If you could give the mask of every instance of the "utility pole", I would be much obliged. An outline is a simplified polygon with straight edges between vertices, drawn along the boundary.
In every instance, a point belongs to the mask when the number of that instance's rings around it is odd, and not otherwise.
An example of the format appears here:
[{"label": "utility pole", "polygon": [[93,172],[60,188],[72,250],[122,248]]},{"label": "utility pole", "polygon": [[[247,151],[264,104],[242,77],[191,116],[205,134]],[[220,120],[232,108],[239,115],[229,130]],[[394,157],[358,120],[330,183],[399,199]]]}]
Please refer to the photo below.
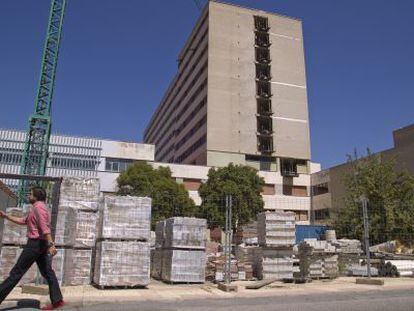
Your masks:
[{"label": "utility pole", "polygon": [[367,205],[368,207],[368,200],[365,195],[361,197],[361,198],[363,214],[364,232],[364,241],[366,254],[367,270],[367,274],[368,278],[371,278],[371,265],[370,254],[369,231],[369,227],[368,210]]}]

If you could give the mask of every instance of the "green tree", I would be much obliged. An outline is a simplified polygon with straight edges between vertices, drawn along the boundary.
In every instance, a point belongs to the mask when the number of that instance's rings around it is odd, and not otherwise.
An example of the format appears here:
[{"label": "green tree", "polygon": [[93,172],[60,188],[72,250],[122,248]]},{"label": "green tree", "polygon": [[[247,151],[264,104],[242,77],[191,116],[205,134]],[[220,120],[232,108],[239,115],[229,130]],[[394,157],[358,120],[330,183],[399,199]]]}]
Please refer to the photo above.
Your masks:
[{"label": "green tree", "polygon": [[256,215],[263,210],[264,204],[261,194],[264,183],[264,179],[258,176],[256,170],[247,166],[230,164],[226,167],[215,169],[213,168],[209,170],[207,182],[201,185],[199,191],[202,201],[200,212],[200,216],[207,219],[210,228],[217,227],[223,227],[225,223],[225,195],[232,195],[233,201],[233,214],[232,221],[234,228],[238,225],[243,225],[256,218]]},{"label": "green tree", "polygon": [[351,173],[344,175],[344,183],[346,187],[345,204],[345,208],[341,209],[334,214],[334,225],[339,235],[358,239],[362,237],[363,231],[363,223],[361,201],[361,197],[364,196],[368,199],[368,211],[371,243],[379,243],[391,240],[397,239],[407,243],[412,243],[414,236],[414,177],[407,172],[402,172],[395,169],[395,159],[385,160],[381,154],[372,154],[369,150],[366,157],[360,158],[356,155],[350,156],[348,161],[352,168]]},{"label": "green tree", "polygon": [[190,217],[195,215],[196,209],[194,202],[189,196],[187,191],[183,185],[179,184],[172,178],[170,169],[167,167],[160,167],[155,169],[149,164],[142,162],[137,162],[131,166],[125,171],[121,173],[117,180],[118,186],[118,195],[148,196],[152,198],[152,228],[158,221],[175,216],[186,216]]}]

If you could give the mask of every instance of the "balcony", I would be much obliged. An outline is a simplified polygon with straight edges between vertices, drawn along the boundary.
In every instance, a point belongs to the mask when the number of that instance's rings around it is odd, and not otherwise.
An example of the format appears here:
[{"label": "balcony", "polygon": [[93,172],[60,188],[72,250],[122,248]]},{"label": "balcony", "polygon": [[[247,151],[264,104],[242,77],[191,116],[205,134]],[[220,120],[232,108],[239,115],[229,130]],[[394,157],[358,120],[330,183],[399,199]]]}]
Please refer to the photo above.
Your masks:
[{"label": "balcony", "polygon": [[269,38],[269,34],[264,32],[256,32],[255,35],[255,42],[256,46],[261,47],[269,48],[271,45],[270,39]]},{"label": "balcony", "polygon": [[257,63],[264,64],[268,64],[271,62],[270,53],[269,49],[265,48],[256,47],[255,50],[255,58]]},{"label": "balcony", "polygon": [[258,98],[257,101],[257,114],[263,116],[269,116],[273,115],[271,99],[262,99]]},{"label": "balcony", "polygon": [[259,16],[254,16],[254,20],[255,28],[257,31],[261,31],[265,32],[269,31],[270,28],[268,24],[268,18]]},{"label": "balcony", "polygon": [[271,68],[269,64],[263,64],[257,63],[256,66],[256,80],[263,81],[270,81],[272,77],[271,76]]}]

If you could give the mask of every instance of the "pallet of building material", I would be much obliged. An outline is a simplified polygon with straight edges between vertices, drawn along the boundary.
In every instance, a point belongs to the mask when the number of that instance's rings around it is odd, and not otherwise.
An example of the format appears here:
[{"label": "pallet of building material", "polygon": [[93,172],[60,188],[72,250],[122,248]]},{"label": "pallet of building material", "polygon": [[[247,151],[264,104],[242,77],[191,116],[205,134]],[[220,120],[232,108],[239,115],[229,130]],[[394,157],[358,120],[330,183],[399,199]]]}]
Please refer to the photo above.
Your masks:
[{"label": "pallet of building material", "polygon": [[260,253],[258,262],[257,275],[259,279],[272,279],[277,278],[281,280],[284,279],[293,279],[293,250],[283,250],[266,248],[262,248]]},{"label": "pallet of building material", "polygon": [[333,244],[336,248],[338,253],[349,254],[361,254],[362,252],[362,246],[360,241],[359,240],[347,239],[338,239],[340,240],[332,241],[332,246]]},{"label": "pallet of building material", "polygon": [[96,253],[93,280],[96,285],[101,288],[120,287],[134,287],[139,286],[144,287],[148,285],[150,280],[150,246],[149,242],[126,241],[99,241],[96,245]]},{"label": "pallet of building material", "polygon": [[165,220],[163,220],[156,223],[155,232],[155,247],[158,248],[162,248],[164,244],[165,234]]},{"label": "pallet of building material", "polygon": [[60,200],[63,201],[93,202],[98,202],[100,194],[100,183],[98,178],[92,178],[70,177],[65,177],[62,182],[60,192]]},{"label": "pallet of building material", "polygon": [[295,230],[295,214],[292,212],[274,211],[276,212],[264,212],[259,214],[257,222],[258,226],[258,241],[259,245],[263,246],[272,247],[281,247],[292,246],[296,243]]},{"label": "pallet of building material", "polygon": [[[27,229],[25,225],[19,225],[12,222],[4,218],[4,225],[3,230],[2,241],[1,241],[3,245],[25,245],[27,241],[26,233],[27,235]],[[8,215],[20,218],[25,218],[28,210],[25,208],[13,207],[8,209],[7,207],[6,212]]]},{"label": "pallet of building material", "polygon": [[[349,265],[347,268],[347,275],[350,276],[368,276],[367,267],[366,265],[355,264],[353,265]],[[374,267],[371,267],[371,276],[375,277],[377,276],[381,276],[378,269]]]},{"label": "pallet of building material", "polygon": [[89,285],[91,282],[92,255],[92,249],[66,249],[65,252],[63,285],[73,286],[82,285]]},{"label": "pallet of building material", "polygon": [[204,283],[205,281],[206,255],[204,250],[188,250],[168,249],[164,249],[162,257],[162,279],[167,282],[176,283]]},{"label": "pallet of building material", "polygon": [[255,241],[257,242],[258,233],[257,232],[257,221],[254,221],[242,226],[240,226],[236,229],[236,233],[234,236],[235,244],[238,245],[244,243],[249,243],[250,245],[250,242]]},{"label": "pallet of building material", "polygon": [[414,260],[382,260],[379,266],[379,272],[380,276],[387,277],[413,277],[414,275]]},{"label": "pallet of building material", "polygon": [[160,280],[162,276],[162,260],[163,250],[159,248],[154,248],[156,249],[151,249],[151,276],[152,278]]},{"label": "pallet of building material", "polygon": [[71,208],[63,207],[59,207],[58,210],[56,227],[55,234],[55,244],[62,247],[69,246],[73,237],[70,237],[74,234],[73,229],[73,225],[75,221],[75,210]]},{"label": "pallet of building material", "polygon": [[206,235],[207,223],[206,219],[195,218],[187,217],[174,217],[166,220],[165,225],[165,232],[164,247],[167,248],[198,249],[205,249],[207,239]]},{"label": "pallet of building material", "polygon": [[99,237],[102,239],[124,240],[149,241],[150,237],[151,211],[151,199],[147,197],[119,196],[105,196],[100,223],[100,233]]},{"label": "pallet of building material", "polygon": [[[22,251],[22,248],[18,246],[2,246],[0,253],[0,282],[3,282],[9,275],[12,269],[15,265]],[[35,263],[25,274],[21,280],[20,279],[19,285],[34,283],[36,279],[37,275],[37,266]]]},{"label": "pallet of building material", "polygon": [[256,246],[249,246],[242,244],[237,246],[235,251],[236,259],[241,263],[251,266],[253,271],[252,270],[253,276],[257,276],[257,271],[258,267],[259,257],[262,253],[260,247]]}]

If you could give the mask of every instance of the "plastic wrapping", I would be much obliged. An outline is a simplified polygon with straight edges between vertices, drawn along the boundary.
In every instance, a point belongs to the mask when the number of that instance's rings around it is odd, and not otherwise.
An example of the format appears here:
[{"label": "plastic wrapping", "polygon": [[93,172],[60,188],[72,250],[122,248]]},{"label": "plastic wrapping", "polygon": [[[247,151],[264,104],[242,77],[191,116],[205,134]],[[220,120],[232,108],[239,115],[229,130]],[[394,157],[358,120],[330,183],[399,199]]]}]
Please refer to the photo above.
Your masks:
[{"label": "plastic wrapping", "polygon": [[164,248],[174,248],[197,249],[205,249],[207,237],[206,238],[207,221],[204,219],[185,217],[174,217],[166,220],[165,227]]},{"label": "plastic wrapping", "polygon": [[148,286],[150,279],[150,244],[146,242],[125,241],[121,242],[111,241],[99,241],[96,246],[96,253],[94,275],[93,279],[95,284],[102,286],[114,287],[119,286]]},{"label": "plastic wrapping", "polygon": [[139,240],[145,241],[149,241],[150,237],[151,211],[151,199],[146,197],[116,196],[107,196],[106,195],[102,212],[102,219],[100,225],[100,238],[105,239]]},{"label": "plastic wrapping", "polygon": [[90,284],[91,280],[92,254],[92,250],[84,249],[65,249],[64,275],[63,284],[72,286],[79,285],[86,285]]},{"label": "plastic wrapping", "polygon": [[295,228],[295,214],[292,212],[274,211],[276,212],[263,212],[258,215],[258,241],[259,245],[263,246],[272,247],[279,247],[292,246],[296,243]]},{"label": "plastic wrapping", "polygon": [[[23,249],[17,246],[2,246],[0,253],[0,282],[4,281],[8,277],[11,270],[16,263]],[[33,264],[29,270],[25,274],[21,280],[20,279],[19,285],[34,283],[36,279],[37,273],[37,265]]]},{"label": "plastic wrapping", "polygon": [[88,202],[98,202],[100,193],[100,183],[98,178],[92,178],[70,177],[65,177],[62,182],[60,192],[60,198],[61,202],[69,201]]},{"label": "plastic wrapping", "polygon": [[204,250],[188,250],[164,249],[162,256],[162,279],[169,282],[201,283],[205,282],[206,255]]},{"label": "plastic wrapping", "polygon": [[[27,229],[26,225],[19,225],[12,222],[4,218],[4,225],[2,239],[2,245],[24,245],[27,243],[27,239],[26,235],[27,233]],[[27,208],[17,208],[7,208],[6,211],[7,214],[16,217],[22,218],[26,216],[27,212]]]},{"label": "plastic wrapping", "polygon": [[263,279],[277,278],[278,279],[293,279],[293,251],[291,250],[262,249],[260,248],[259,255],[258,264],[258,268],[257,275],[258,273],[258,278]]}]

